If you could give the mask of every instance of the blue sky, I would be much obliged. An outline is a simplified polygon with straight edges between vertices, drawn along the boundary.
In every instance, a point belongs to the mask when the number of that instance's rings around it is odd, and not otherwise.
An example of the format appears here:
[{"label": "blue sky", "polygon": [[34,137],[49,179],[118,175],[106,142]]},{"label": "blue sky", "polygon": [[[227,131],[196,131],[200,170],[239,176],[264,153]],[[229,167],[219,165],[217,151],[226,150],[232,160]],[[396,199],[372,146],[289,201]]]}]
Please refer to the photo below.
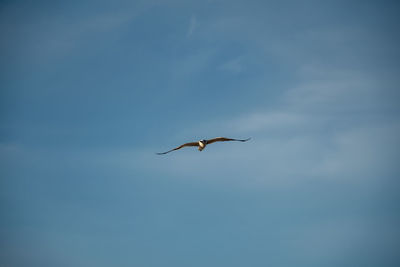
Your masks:
[{"label": "blue sky", "polygon": [[[394,1],[70,1],[63,3],[48,1],[3,1],[0,5],[0,86],[0,149],[1,179],[0,264],[6,266],[346,266],[398,266],[400,239],[399,188],[400,115],[399,100],[399,5]],[[217,136],[253,139],[246,143],[216,143],[201,152],[188,148],[163,156],[157,156],[154,152],[166,151],[182,143]]]}]

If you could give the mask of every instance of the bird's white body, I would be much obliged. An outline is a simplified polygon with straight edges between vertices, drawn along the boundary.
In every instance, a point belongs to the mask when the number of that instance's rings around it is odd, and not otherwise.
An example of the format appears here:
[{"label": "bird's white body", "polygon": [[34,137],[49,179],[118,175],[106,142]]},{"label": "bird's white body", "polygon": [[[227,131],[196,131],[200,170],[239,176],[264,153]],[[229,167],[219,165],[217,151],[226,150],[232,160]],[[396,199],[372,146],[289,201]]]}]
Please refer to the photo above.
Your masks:
[{"label": "bird's white body", "polygon": [[198,150],[201,151],[206,147],[206,141],[205,140],[201,140],[197,143],[199,143]]}]

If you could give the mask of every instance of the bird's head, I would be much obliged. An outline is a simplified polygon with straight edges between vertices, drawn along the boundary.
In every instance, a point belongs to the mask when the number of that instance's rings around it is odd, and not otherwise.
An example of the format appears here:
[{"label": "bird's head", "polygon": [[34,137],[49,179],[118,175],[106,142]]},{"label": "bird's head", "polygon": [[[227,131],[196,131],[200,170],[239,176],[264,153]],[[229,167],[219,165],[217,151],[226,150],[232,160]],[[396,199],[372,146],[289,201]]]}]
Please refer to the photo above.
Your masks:
[{"label": "bird's head", "polygon": [[206,140],[203,139],[198,142],[202,143],[204,145],[206,145]]}]

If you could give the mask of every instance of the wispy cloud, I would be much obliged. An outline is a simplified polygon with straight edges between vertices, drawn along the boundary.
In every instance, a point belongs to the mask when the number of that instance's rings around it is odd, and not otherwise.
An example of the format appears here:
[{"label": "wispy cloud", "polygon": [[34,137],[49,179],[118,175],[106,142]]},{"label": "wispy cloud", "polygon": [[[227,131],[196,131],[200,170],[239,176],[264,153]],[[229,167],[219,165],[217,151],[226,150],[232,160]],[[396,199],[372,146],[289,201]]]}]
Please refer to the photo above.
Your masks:
[{"label": "wispy cloud", "polygon": [[398,149],[400,146],[400,141],[398,137],[400,134],[400,122],[396,122],[389,124],[383,124],[378,123],[370,125],[366,127],[356,127],[345,131],[341,131],[333,136],[331,147],[323,156],[322,160],[314,170],[315,174],[321,174],[327,177],[336,179],[340,178],[345,179],[358,179],[362,180],[368,177],[380,178],[382,176],[394,175],[400,171],[395,162],[400,156]]},{"label": "wispy cloud", "polygon": [[189,26],[187,34],[187,37],[189,37],[193,35],[198,25],[197,19],[195,15],[192,15],[190,19]]},{"label": "wispy cloud", "polygon": [[192,81],[196,78],[201,77],[204,70],[206,70],[215,55],[216,51],[212,49],[201,49],[197,51],[190,54],[185,54],[180,57],[175,59],[170,62],[168,71],[170,74],[170,80],[172,83],[172,91],[176,90],[179,88],[188,89],[187,82]]},{"label": "wispy cloud", "polygon": [[232,72],[234,73],[238,73],[242,72],[244,68],[243,66],[241,57],[237,57],[239,58],[232,59],[224,63],[218,67],[219,70]]},{"label": "wispy cloud", "polygon": [[211,136],[217,135],[226,135],[236,137],[254,137],[250,142],[243,144],[219,144],[207,147],[205,152],[190,151],[182,151],[161,159],[157,168],[170,172],[194,176],[201,173],[202,180],[205,176],[216,177],[230,177],[230,181],[235,180],[240,183],[243,177],[247,183],[258,183],[272,185],[294,184],[312,179],[335,179],[342,182],[354,182],[378,178],[381,174],[392,174],[399,171],[393,159],[400,156],[396,149],[400,144],[396,137],[400,135],[400,122],[396,119],[383,120],[378,111],[385,108],[385,101],[379,97],[381,88],[375,78],[365,74],[327,69],[307,72],[307,79],[283,93],[279,104],[264,111],[259,106],[259,111],[252,111],[237,118],[220,118],[214,121],[204,120],[189,130],[185,129],[181,136],[196,136],[201,133]]}]

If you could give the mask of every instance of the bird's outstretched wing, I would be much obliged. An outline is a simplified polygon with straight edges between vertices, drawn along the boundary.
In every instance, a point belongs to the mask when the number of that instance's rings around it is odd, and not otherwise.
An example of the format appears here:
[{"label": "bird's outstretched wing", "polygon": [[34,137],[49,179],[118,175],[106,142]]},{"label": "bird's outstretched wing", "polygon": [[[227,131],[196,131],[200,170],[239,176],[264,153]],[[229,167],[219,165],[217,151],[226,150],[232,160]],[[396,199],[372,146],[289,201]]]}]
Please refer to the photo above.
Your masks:
[{"label": "bird's outstretched wing", "polygon": [[173,151],[180,149],[187,146],[198,146],[198,142],[189,142],[191,143],[186,143],[175,148],[165,152],[157,153],[155,154],[161,155],[166,154]]},{"label": "bird's outstretched wing", "polygon": [[244,139],[234,139],[222,137],[218,137],[213,139],[207,140],[207,144],[210,144],[215,142],[224,141],[237,141],[244,142],[249,140],[252,138]]}]

